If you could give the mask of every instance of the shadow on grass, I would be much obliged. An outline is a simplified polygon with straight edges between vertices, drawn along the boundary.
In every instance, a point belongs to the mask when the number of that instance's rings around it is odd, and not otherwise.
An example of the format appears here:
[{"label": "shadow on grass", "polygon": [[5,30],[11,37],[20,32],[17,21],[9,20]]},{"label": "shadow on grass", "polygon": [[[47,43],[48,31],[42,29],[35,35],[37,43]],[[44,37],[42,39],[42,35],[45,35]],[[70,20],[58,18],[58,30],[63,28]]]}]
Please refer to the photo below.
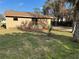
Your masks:
[{"label": "shadow on grass", "polygon": [[[68,57],[68,59],[71,57],[73,57],[75,53],[75,56],[78,55],[79,51],[79,44],[77,43],[72,42],[72,37],[67,36],[63,35],[57,35],[52,33],[50,36],[47,36],[47,33],[41,32],[28,32],[24,33],[14,33],[10,34],[0,35],[0,50],[3,50],[12,48],[12,49],[17,51],[17,49],[22,48],[26,50],[23,50],[27,52],[23,55],[25,55],[24,57],[28,58],[26,56],[27,55],[30,53],[32,58],[33,57],[32,54],[33,55],[39,56],[40,54],[40,59],[47,59],[51,58],[52,59],[56,59],[60,58],[63,59],[64,57]],[[44,52],[42,49],[40,53],[40,50],[38,48],[43,49],[40,47],[44,47],[42,48],[46,50]],[[33,49],[36,49],[37,47],[38,51],[37,49],[38,53],[34,50]],[[28,46],[26,49],[24,46],[24,45]],[[38,57],[34,58],[36,57],[33,58],[38,59]],[[32,49],[34,51],[31,51],[31,49]],[[45,48],[48,47],[50,48]],[[28,52],[27,50],[28,47]],[[21,52],[20,50],[19,52]],[[45,57],[42,57],[43,56]]]},{"label": "shadow on grass", "polygon": [[[26,33],[12,33],[12,34],[5,34],[5,35],[0,35],[0,43],[3,44],[1,43],[2,41],[8,41],[9,42],[9,40],[15,40],[16,41],[17,40],[17,41],[22,41],[24,39],[26,40],[30,38],[30,40],[32,40],[32,38],[36,40],[38,38],[38,40],[56,40],[57,41],[57,40],[64,43],[63,43],[68,45],[68,44],[73,46],[73,48],[79,48],[77,45],[78,43],[74,43],[74,42],[72,42],[72,37],[69,37],[69,36],[64,36],[64,35],[56,35],[56,34],[51,34],[50,36],[47,35],[47,33],[44,32],[26,32]],[[37,38],[35,39],[35,38]],[[4,43],[5,43],[5,42]]]}]

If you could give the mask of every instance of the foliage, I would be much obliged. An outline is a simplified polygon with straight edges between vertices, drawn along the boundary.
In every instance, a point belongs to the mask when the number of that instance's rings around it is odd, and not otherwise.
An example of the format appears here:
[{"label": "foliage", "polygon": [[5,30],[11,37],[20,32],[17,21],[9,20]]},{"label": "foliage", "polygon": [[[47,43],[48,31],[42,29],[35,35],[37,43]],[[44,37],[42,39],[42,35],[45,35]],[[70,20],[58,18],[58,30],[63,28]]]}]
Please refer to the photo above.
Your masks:
[{"label": "foliage", "polygon": [[[54,11],[54,15],[57,16],[59,12],[59,5],[60,3],[59,2],[61,1],[57,0],[53,0],[53,2],[52,0],[50,4],[49,1],[46,2],[43,8],[43,11],[45,11],[44,13],[49,15],[48,9],[49,10],[52,8]],[[46,11],[46,10],[47,10],[48,11]]]},{"label": "foliage", "polygon": [[42,10],[39,8],[34,8],[34,13],[41,14],[42,14]]},{"label": "foliage", "polygon": [[2,27],[6,28],[5,19],[5,18],[1,13],[0,16],[0,27]]},{"label": "foliage", "polygon": [[6,21],[4,20],[3,19],[0,23],[0,27],[6,28]]},{"label": "foliage", "polygon": [[[64,9],[66,9],[66,7],[65,6],[67,5],[67,3],[70,3],[69,7],[74,6],[75,3],[76,1],[76,0],[54,0],[52,1],[51,0],[46,2],[46,4],[45,4],[43,9],[45,12],[43,13],[48,14],[48,12],[45,11],[45,10],[49,10],[47,8],[51,9],[51,8],[54,9],[54,15],[58,17],[58,15],[60,15],[63,14],[65,11],[62,11],[64,7]],[[72,10],[72,9],[68,8],[69,10]],[[61,12],[63,12],[61,13]],[[51,3],[50,2],[51,2]],[[66,3],[66,4],[65,3]],[[46,13],[45,12],[46,12]],[[70,13],[70,12],[69,13]]]}]

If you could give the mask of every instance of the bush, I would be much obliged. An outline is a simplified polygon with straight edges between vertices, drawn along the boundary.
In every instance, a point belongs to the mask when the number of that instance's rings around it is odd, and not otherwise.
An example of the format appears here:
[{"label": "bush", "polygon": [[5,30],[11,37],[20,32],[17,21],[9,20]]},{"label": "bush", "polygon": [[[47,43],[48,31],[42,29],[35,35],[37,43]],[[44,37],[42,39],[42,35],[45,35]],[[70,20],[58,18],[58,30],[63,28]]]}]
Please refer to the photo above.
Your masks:
[{"label": "bush", "polygon": [[2,24],[1,27],[6,28],[6,24]]}]

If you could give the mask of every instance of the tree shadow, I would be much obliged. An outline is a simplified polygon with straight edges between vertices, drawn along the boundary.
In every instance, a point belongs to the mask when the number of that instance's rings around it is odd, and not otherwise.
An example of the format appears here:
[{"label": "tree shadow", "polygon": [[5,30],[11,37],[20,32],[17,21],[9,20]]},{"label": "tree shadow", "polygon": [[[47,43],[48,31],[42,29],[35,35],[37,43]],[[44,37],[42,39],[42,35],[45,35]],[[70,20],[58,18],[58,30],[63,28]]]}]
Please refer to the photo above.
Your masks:
[{"label": "tree shadow", "polygon": [[[49,36],[48,37],[47,33],[43,32],[28,32],[24,33],[14,33],[10,34],[0,35],[0,42],[2,44],[1,42],[6,43],[4,42],[11,40],[9,41],[14,40],[16,46],[16,42],[20,42],[21,45],[23,43],[21,41],[24,39],[30,39],[28,37],[36,38],[40,40],[41,40],[45,41],[43,40],[53,41],[53,40],[59,44],[64,45],[64,44],[68,46],[72,49],[79,49],[79,43],[72,42],[72,37],[61,35],[57,35],[53,33]],[[7,43],[9,43],[8,41]],[[17,45],[19,45],[18,43]]]},{"label": "tree shadow", "polygon": [[[48,47],[50,47],[48,49],[52,50],[50,52],[52,53],[53,50],[53,53],[57,53],[58,55],[58,51],[59,53],[60,51],[59,56],[63,55],[60,53],[64,53],[64,55],[68,54],[69,56],[72,55],[72,57],[75,53],[76,55],[78,51],[79,53],[79,43],[76,43],[72,42],[72,37],[67,36],[63,35],[57,35],[53,33],[49,36],[48,37],[47,33],[43,32],[27,32],[23,33],[14,33],[10,34],[0,35],[0,51],[9,49],[9,51],[12,47],[12,50],[10,51],[16,50],[14,51],[19,51],[16,49],[23,48],[24,49],[23,45],[24,47],[24,43],[27,44],[29,44],[29,41],[30,43],[31,44],[33,48],[38,48],[39,46],[39,49],[42,44],[43,48]],[[30,45],[29,46],[29,48],[32,49]],[[27,50],[26,48],[25,52]],[[30,52],[30,51],[31,50],[27,51]],[[35,52],[34,49],[33,51]]]}]

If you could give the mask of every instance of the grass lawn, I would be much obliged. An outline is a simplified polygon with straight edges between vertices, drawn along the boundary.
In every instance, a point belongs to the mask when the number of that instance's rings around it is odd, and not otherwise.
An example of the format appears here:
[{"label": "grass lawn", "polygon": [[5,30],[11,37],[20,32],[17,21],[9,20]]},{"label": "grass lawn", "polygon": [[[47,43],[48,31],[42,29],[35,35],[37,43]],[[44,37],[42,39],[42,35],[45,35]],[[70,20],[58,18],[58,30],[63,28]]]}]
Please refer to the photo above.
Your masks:
[{"label": "grass lawn", "polygon": [[46,33],[36,32],[24,32],[16,30],[0,30],[0,59],[79,59],[79,43],[76,43],[72,42],[72,33],[67,32],[53,31],[52,30],[52,34],[49,38]]}]

